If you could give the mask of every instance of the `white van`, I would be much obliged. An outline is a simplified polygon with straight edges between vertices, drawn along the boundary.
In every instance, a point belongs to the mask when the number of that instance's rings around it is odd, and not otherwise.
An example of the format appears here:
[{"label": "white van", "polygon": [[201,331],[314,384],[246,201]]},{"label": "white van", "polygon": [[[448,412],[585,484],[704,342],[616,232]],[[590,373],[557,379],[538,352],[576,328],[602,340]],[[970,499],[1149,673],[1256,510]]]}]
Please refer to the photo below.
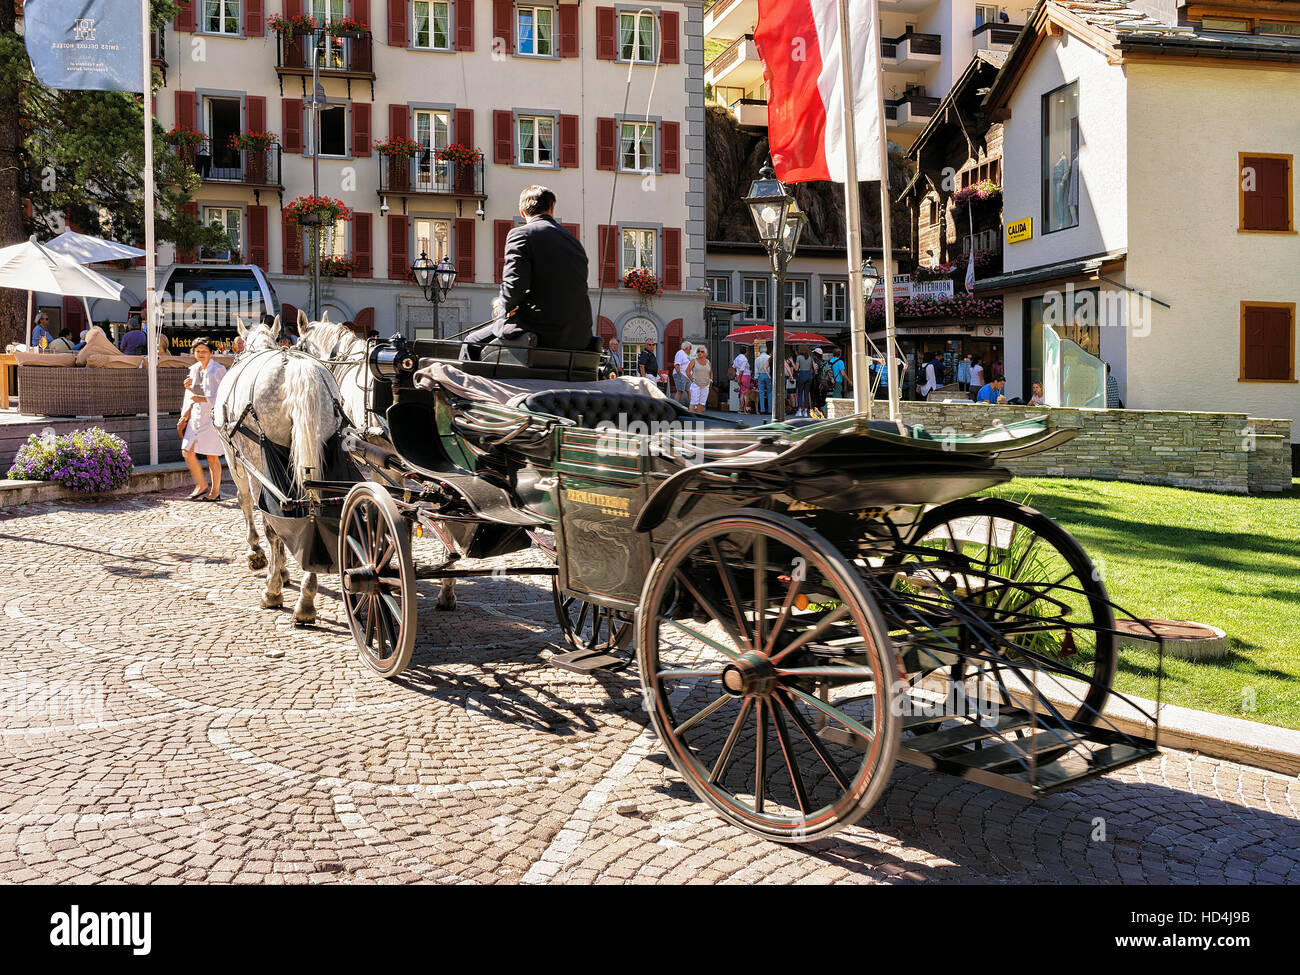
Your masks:
[{"label": "white van", "polygon": [[230,351],[237,333],[236,318],[242,318],[246,324],[259,320],[263,314],[278,314],[279,304],[274,289],[260,267],[250,265],[174,264],[165,273],[157,291],[162,313],[160,322],[163,334],[168,338],[173,353],[187,353],[193,339],[203,336],[210,340],[217,351]]}]

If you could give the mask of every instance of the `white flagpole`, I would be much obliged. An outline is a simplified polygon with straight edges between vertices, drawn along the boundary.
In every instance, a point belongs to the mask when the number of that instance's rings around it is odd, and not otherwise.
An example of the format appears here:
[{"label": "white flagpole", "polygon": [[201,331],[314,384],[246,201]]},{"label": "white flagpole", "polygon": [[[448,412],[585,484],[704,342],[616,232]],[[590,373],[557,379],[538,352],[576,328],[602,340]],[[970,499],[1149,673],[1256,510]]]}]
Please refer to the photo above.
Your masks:
[{"label": "white flagpole", "polygon": [[846,0],[837,0],[842,82],[846,172],[845,193],[849,310],[850,314],[852,373],[855,413],[869,413],[871,401],[865,323],[865,312],[861,270],[862,256],[860,220],[860,201],[856,162],[856,143],[854,109],[854,89],[852,75],[852,57]]},{"label": "white flagpole", "polygon": [[877,91],[879,100],[878,115],[880,162],[880,187],[883,253],[881,274],[884,285],[884,308],[886,325],[885,374],[888,384],[888,398],[889,420],[896,421],[900,420],[900,398],[901,372],[896,374],[895,363],[896,340],[892,253],[892,212],[889,188],[889,163],[886,133],[883,72],[880,44],[882,31],[879,0],[875,0],[876,48]]},{"label": "white flagpole", "polygon": [[146,261],[145,265],[146,291],[144,310],[146,321],[147,347],[149,447],[150,465],[159,464],[158,419],[158,343],[162,337],[155,305],[155,272],[154,181],[152,112],[152,60],[150,46],[151,33],[149,0],[141,0],[144,144],[143,188]]}]

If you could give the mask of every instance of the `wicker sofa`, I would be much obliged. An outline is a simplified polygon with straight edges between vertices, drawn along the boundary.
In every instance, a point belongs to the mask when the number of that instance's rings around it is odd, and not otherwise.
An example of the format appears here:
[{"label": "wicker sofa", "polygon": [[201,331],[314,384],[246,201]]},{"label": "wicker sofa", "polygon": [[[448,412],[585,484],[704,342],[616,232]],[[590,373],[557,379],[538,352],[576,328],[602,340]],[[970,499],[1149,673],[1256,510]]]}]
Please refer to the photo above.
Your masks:
[{"label": "wicker sofa", "polygon": [[[126,369],[27,366],[19,365],[18,370],[18,412],[29,415],[62,416],[106,416],[133,415],[148,412],[147,372],[144,368]],[[160,370],[158,386],[158,410],[163,413],[179,413],[184,395],[183,382],[187,374],[184,370]]]}]

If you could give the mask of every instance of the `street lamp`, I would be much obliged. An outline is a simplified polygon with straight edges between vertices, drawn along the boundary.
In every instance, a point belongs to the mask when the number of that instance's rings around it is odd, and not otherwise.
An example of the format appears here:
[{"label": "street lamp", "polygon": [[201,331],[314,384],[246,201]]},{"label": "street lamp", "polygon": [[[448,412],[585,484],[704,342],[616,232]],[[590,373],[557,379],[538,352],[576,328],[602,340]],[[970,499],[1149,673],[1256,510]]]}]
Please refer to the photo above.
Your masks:
[{"label": "street lamp", "polygon": [[766,249],[773,268],[776,294],[773,320],[774,326],[772,363],[773,385],[773,422],[785,420],[784,282],[788,263],[797,248],[806,217],[786,188],[776,177],[769,164],[760,169],[759,178],[752,183],[747,197],[742,201],[748,205],[760,240]]},{"label": "street lamp", "polygon": [[411,266],[412,275],[426,298],[433,304],[435,334],[441,338],[439,311],[440,304],[445,301],[450,290],[454,285],[457,273],[453,264],[445,257],[436,265],[431,261],[426,252],[422,251],[421,255]]},{"label": "street lamp", "polygon": [[880,279],[880,273],[875,267],[869,256],[863,263],[861,269],[862,280],[864,289],[864,300],[869,303]]}]

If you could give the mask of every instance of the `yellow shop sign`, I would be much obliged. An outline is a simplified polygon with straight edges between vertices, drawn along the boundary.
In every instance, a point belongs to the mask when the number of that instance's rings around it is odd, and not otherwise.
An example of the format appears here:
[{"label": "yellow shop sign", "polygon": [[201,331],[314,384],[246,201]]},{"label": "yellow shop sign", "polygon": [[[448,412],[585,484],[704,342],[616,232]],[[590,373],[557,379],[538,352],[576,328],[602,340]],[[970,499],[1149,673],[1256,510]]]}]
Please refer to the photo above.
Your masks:
[{"label": "yellow shop sign", "polygon": [[1032,236],[1032,218],[1025,218],[1006,224],[1006,237],[1007,243],[1015,243],[1030,239]]}]

